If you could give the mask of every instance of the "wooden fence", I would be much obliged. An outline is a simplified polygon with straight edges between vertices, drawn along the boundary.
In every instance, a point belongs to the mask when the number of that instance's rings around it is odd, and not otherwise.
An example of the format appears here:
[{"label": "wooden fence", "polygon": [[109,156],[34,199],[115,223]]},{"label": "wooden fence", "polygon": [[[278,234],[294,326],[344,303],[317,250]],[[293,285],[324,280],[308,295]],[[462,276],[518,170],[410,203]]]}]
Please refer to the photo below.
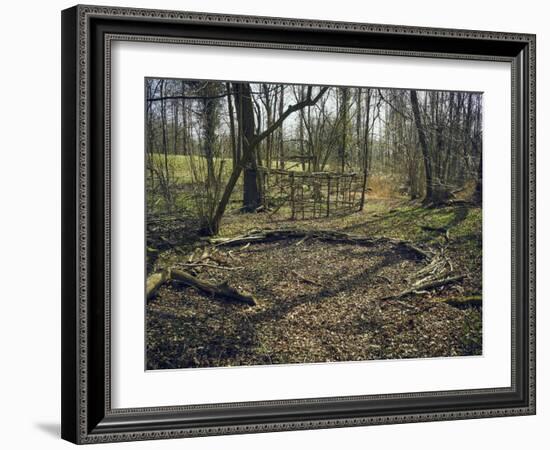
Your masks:
[{"label": "wooden fence", "polygon": [[308,172],[290,171],[278,169],[269,169],[261,167],[260,170],[262,182],[262,203],[271,209],[278,210],[288,204],[290,211],[291,219],[301,219],[327,217],[352,213],[360,209],[364,186],[364,174],[350,173],[318,172]]}]

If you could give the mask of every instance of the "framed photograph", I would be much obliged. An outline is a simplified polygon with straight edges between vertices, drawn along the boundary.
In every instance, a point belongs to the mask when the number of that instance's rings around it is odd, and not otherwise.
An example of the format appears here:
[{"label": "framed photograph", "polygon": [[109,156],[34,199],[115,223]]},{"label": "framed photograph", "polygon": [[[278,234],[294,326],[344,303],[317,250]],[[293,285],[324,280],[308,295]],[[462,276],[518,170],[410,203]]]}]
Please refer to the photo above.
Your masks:
[{"label": "framed photograph", "polygon": [[535,414],[535,35],[89,6],[76,6],[62,12],[62,437],[76,444]]}]

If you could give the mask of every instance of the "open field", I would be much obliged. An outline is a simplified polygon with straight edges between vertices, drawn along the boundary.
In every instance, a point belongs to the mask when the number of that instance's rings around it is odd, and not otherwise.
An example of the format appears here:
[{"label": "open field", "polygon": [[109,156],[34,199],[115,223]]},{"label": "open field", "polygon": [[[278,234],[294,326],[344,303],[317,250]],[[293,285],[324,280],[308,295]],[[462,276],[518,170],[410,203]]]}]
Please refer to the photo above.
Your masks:
[{"label": "open field", "polygon": [[[191,168],[193,165],[201,167],[206,167],[206,159],[204,156],[194,155],[169,154],[167,157],[170,174],[176,182],[187,183],[193,182]],[[232,158],[228,158],[212,157],[215,167],[223,166],[223,178],[226,180],[230,175],[233,162]],[[160,166],[164,164],[164,155],[157,153],[151,155],[154,165]],[[287,170],[302,171],[302,165],[298,162],[287,162],[285,166]],[[277,168],[276,162],[272,160],[271,168]],[[330,164],[326,167],[330,168]]]}]

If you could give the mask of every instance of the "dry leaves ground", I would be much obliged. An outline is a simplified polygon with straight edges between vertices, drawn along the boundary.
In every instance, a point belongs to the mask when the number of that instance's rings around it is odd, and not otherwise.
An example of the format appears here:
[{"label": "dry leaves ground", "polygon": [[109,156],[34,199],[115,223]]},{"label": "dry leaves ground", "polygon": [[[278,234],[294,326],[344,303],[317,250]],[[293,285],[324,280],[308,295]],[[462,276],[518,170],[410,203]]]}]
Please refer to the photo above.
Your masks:
[{"label": "dry leaves ground", "polygon": [[[149,369],[226,366],[454,356],[481,354],[481,310],[477,308],[460,309],[438,301],[443,298],[477,295],[481,292],[481,210],[475,209],[445,208],[431,211],[417,206],[380,203],[363,212],[346,217],[298,223],[301,229],[305,226],[337,229],[370,235],[405,238],[438,248],[445,246],[445,252],[454,263],[453,271],[467,272],[468,276],[462,283],[394,300],[381,300],[386,296],[406,290],[414,276],[426,263],[416,255],[387,243],[365,246],[343,243],[296,239],[217,249],[215,265],[233,268],[228,270],[211,267],[197,267],[196,276],[217,283],[228,280],[232,286],[255,296],[259,304],[251,307],[210,298],[192,288],[171,282],[162,287],[147,307],[147,365]],[[224,235],[235,235],[250,227],[273,226],[275,219],[258,214],[230,216],[224,226]],[[155,261],[157,266],[168,264],[185,268],[184,249],[174,249]],[[419,223],[450,227],[450,243],[435,233],[427,233],[419,228]],[[278,221],[275,226],[292,227],[297,223]]]}]

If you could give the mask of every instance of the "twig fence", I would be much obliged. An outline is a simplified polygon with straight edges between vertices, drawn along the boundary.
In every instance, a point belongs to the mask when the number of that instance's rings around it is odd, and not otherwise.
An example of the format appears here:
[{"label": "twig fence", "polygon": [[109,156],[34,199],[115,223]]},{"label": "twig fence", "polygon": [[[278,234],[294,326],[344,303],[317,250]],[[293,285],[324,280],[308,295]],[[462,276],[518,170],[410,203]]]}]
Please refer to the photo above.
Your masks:
[{"label": "twig fence", "polygon": [[290,209],[291,219],[301,219],[327,217],[352,213],[360,209],[362,193],[364,188],[363,175],[354,173],[318,172],[303,172],[278,169],[268,169],[261,166],[259,169],[263,186],[261,190],[262,196],[262,203],[271,209],[278,210],[287,204]]}]

